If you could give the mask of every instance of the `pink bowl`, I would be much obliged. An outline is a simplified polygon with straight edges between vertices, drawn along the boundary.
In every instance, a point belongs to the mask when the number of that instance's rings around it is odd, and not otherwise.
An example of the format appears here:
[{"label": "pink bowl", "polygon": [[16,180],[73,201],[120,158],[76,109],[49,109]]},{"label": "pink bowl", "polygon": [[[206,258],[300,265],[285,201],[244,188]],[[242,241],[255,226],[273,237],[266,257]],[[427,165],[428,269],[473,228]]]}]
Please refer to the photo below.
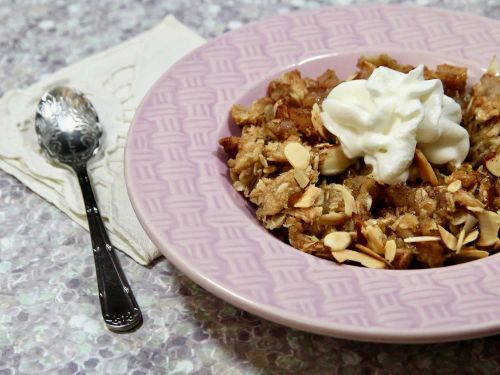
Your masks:
[{"label": "pink bowl", "polygon": [[359,55],[386,52],[403,63],[435,65],[443,62],[469,67],[470,81],[475,83],[500,44],[500,23],[491,20],[459,13],[403,6],[363,6],[326,8],[271,18],[227,34],[204,45],[185,57],[160,78],[146,96],[137,112],[130,130],[125,156],[127,185],[134,208],[144,228],[165,256],[185,274],[207,290],[237,306],[267,319],[306,331],[358,340],[388,342],[431,342],[455,340],[500,333],[500,255],[466,264],[436,269],[407,271],[377,270],[338,265],[297,251],[278,240],[261,227],[254,217],[253,209],[232,187],[227,177],[226,158],[217,145],[218,138],[239,131],[228,123],[228,110],[233,103],[247,104],[264,94],[267,82],[282,71],[298,67],[305,76],[315,77],[330,67],[342,78],[353,72]]}]

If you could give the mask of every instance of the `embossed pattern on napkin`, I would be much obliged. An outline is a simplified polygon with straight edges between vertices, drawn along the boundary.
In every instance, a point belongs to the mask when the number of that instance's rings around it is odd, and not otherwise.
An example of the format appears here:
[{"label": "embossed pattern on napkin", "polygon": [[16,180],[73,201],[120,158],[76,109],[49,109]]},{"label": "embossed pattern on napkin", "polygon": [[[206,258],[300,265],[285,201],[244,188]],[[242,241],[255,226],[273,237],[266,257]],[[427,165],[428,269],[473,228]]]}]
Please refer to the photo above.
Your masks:
[{"label": "embossed pattern on napkin", "polygon": [[128,197],[125,184],[123,162],[125,141],[129,127],[136,109],[147,90],[163,72],[187,53],[203,43],[203,39],[180,23],[171,15],[156,27],[124,43],[63,69],[26,89],[9,91],[0,100],[0,168],[14,176],[35,192],[58,207],[77,223],[88,229],[83,203],[77,180],[71,170],[64,166],[55,164],[44,157],[38,145],[34,129],[34,117],[36,105],[42,94],[49,89],[58,85],[67,85],[83,91],[93,103],[99,115],[105,134],[101,151],[89,164],[88,170],[93,182],[97,200],[112,242],[116,246],[141,264],[148,264],[160,254],[143,230],[135,215]]}]

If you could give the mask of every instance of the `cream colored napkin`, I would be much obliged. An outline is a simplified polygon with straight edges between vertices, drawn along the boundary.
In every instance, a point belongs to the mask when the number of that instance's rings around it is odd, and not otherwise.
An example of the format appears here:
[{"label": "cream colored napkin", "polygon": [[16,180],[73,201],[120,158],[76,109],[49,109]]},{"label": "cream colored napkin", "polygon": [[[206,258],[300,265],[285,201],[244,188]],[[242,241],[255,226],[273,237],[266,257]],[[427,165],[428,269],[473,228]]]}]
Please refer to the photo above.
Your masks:
[{"label": "cream colored napkin", "polygon": [[91,160],[88,167],[99,207],[113,244],[141,264],[148,264],[160,254],[143,230],[135,215],[127,194],[124,178],[123,157],[127,132],[136,109],[147,90],[163,72],[185,54],[203,43],[203,39],[169,15],[156,27],[122,44],[63,69],[26,89],[7,92],[0,100],[0,168],[14,176],[35,192],[58,207],[77,223],[88,229],[86,216],[77,179],[72,171],[50,162],[41,152],[34,129],[34,119],[36,104],[43,93],[57,85],[65,85],[76,88],[85,93],[95,106],[105,133],[101,155]]}]

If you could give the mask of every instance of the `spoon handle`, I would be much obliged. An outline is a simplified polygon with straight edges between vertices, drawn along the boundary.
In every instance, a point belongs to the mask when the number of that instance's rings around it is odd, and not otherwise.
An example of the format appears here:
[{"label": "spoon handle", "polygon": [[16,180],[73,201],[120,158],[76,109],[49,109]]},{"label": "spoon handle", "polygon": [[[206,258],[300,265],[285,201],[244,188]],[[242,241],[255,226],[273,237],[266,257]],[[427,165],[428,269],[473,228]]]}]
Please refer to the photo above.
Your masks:
[{"label": "spoon handle", "polygon": [[142,320],[142,314],[110,241],[100,215],[99,211],[88,175],[86,165],[74,167],[74,170],[78,178],[83,196],[86,210],[94,256],[99,296],[103,318],[108,328],[114,331],[126,331],[131,329],[138,325]]}]

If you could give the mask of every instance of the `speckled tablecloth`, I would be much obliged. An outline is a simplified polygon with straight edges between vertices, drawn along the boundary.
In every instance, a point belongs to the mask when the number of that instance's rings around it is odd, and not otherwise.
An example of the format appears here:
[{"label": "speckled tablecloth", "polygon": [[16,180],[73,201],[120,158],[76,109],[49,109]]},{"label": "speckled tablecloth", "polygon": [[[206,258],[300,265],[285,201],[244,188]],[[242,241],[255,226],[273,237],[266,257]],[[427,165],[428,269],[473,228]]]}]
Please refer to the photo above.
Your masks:
[{"label": "speckled tablecloth", "polygon": [[[176,270],[163,258],[148,268],[144,268],[120,253],[120,258],[144,313],[144,324],[138,331],[128,334],[114,334],[105,330],[101,321],[89,235],[58,210],[0,171],[0,374],[125,374],[303,374],[500,374],[500,336],[457,343],[433,345],[388,345],[351,342],[299,332],[252,316],[207,293]],[[32,83],[42,76],[127,39],[157,24],[169,12],[207,39],[263,17],[321,5],[359,3],[351,0],[326,1],[284,0],[262,1],[161,0],[125,1],[81,0],[0,0],[0,92]],[[500,19],[500,3],[496,0],[418,0],[404,2],[449,8]]]}]

